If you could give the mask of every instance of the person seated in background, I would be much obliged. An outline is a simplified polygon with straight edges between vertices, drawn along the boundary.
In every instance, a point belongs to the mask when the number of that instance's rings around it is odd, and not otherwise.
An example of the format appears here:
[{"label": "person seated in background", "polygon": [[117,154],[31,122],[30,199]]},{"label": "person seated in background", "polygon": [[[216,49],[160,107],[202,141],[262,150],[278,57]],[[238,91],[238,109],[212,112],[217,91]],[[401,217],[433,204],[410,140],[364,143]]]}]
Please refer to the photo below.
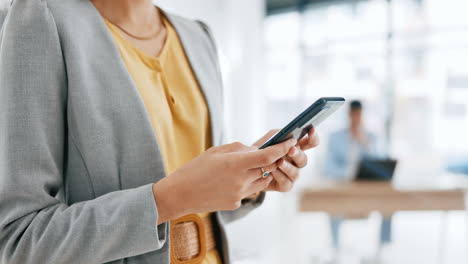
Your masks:
[{"label": "person seated in background", "polygon": [[468,157],[463,159],[453,162],[453,161],[448,163],[446,167],[447,171],[451,172],[452,173],[463,174],[468,175]]},{"label": "person seated in background", "polygon": [[[336,181],[347,181],[351,180],[355,177],[356,169],[362,159],[367,158],[374,158],[378,156],[377,149],[377,143],[376,136],[372,133],[364,129],[362,118],[363,106],[360,101],[355,100],[350,103],[349,116],[349,127],[333,133],[329,137],[327,151],[323,175]],[[335,249],[339,249],[339,229],[343,219],[336,217],[332,217],[330,222],[332,235],[333,245]],[[391,219],[385,219],[382,224],[380,237],[381,243],[389,243],[391,240]]]}]

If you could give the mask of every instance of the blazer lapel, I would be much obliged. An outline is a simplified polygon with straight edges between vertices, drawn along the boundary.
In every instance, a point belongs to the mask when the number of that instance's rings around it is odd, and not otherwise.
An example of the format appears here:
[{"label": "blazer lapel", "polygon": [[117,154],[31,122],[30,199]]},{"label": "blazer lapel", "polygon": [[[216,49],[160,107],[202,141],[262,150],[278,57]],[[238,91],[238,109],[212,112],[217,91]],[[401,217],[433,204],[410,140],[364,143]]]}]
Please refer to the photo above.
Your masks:
[{"label": "blazer lapel", "polygon": [[96,196],[120,189],[129,189],[155,182],[166,176],[163,160],[150,119],[138,90],[123,61],[114,40],[103,19],[89,0],[62,1],[63,4],[54,4],[55,11],[71,14],[57,22],[67,63],[68,79],[68,88],[70,124],[70,132],[76,135],[78,147],[83,151],[83,156],[89,161],[87,165]]},{"label": "blazer lapel", "polygon": [[177,32],[193,71],[198,81],[200,87],[204,95],[209,109],[212,135],[212,145],[218,145],[222,144],[222,129],[223,123],[222,119],[223,115],[222,111],[223,105],[222,83],[218,66],[216,51],[207,34],[203,29],[201,25],[195,22],[184,19],[174,15],[163,13],[174,27]]}]

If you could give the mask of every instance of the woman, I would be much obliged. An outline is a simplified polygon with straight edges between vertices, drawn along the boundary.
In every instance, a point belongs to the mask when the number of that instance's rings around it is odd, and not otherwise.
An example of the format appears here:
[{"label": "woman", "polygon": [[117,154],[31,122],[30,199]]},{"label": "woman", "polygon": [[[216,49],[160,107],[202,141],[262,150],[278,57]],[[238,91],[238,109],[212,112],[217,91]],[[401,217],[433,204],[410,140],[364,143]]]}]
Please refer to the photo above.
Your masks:
[{"label": "woman", "polygon": [[222,145],[222,85],[214,44],[205,24],[163,13],[148,0],[14,0],[4,18],[0,40],[0,263],[229,263],[224,224],[243,216],[262,202],[265,191],[289,191],[298,176],[300,167],[306,166],[307,159],[303,151],[317,145],[318,141],[311,130],[308,137],[298,142],[291,140],[263,150],[256,148],[273,133],[266,135],[251,147],[238,143]]}]

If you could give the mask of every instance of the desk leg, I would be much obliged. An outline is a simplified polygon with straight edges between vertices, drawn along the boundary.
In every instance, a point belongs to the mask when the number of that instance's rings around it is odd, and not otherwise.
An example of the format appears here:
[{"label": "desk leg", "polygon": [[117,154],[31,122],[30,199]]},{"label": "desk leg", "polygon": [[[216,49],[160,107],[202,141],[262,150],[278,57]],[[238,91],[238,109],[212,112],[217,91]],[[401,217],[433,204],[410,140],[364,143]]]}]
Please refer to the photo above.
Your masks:
[{"label": "desk leg", "polygon": [[369,220],[373,220],[377,222],[377,235],[376,239],[377,243],[374,254],[373,259],[373,263],[381,263],[382,261],[382,253],[383,243],[381,239],[382,229],[383,225],[384,217],[380,212],[372,212],[369,217]]},{"label": "desk leg", "polygon": [[446,211],[442,211],[441,215],[441,219],[439,239],[439,245],[438,262],[436,263],[442,264],[444,263],[445,251],[447,240],[448,216],[448,212]]}]

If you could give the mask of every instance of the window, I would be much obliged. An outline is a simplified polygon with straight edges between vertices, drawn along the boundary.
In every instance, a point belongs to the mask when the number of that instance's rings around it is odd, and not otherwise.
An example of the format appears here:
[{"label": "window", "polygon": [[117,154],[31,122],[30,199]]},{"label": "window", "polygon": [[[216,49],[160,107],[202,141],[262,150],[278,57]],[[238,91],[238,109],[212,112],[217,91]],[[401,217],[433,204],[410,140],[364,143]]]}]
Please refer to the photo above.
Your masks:
[{"label": "window", "polygon": [[[468,99],[468,17],[464,11],[468,9],[468,2],[464,0],[450,0],[446,1],[432,0],[371,0],[365,1],[335,2],[329,5],[312,4],[299,11],[288,12],[267,17],[265,22],[268,78],[267,88],[270,116],[274,116],[268,125],[276,127],[284,125],[292,116],[277,112],[278,106],[289,106],[288,112],[296,113],[320,96],[343,96],[349,99],[360,99],[365,103],[366,127],[380,136],[384,152],[397,157],[427,152],[440,153],[445,156],[468,152]],[[331,131],[346,126],[346,109],[343,109],[320,128],[322,138]]]}]

